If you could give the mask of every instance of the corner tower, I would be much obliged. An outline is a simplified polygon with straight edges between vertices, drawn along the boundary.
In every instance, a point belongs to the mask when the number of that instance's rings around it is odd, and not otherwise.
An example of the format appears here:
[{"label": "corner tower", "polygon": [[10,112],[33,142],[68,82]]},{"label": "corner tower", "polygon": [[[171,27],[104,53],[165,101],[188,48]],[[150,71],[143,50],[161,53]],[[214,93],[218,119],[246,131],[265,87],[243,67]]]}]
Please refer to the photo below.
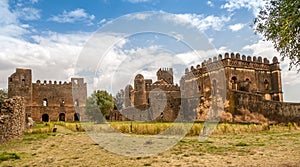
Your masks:
[{"label": "corner tower", "polygon": [[146,104],[147,100],[146,99],[145,80],[143,76],[144,75],[139,74],[135,77],[134,84],[134,106],[140,106],[144,104]]},{"label": "corner tower", "polygon": [[273,58],[273,62],[270,66],[272,85],[273,90],[272,90],[271,94],[272,98],[272,100],[277,101],[278,101],[282,102],[283,100],[282,84],[281,77],[281,71],[277,56]]},{"label": "corner tower", "polygon": [[160,68],[157,72],[157,80],[160,81],[158,80],[163,80],[169,84],[173,84],[173,69],[171,68]]},{"label": "corner tower", "polygon": [[32,74],[31,69],[27,69],[17,68],[15,73],[14,73],[9,77],[8,78],[8,97],[10,98],[14,96],[23,96],[26,101],[26,106],[29,106],[32,102]]}]

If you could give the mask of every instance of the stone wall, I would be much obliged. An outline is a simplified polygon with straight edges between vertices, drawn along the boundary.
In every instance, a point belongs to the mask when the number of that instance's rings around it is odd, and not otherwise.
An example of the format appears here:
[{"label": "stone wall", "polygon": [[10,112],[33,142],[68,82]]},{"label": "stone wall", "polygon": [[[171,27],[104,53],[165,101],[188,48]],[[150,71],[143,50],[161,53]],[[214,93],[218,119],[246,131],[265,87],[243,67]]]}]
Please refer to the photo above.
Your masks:
[{"label": "stone wall", "polygon": [[11,75],[8,79],[8,97],[20,96],[25,99],[26,113],[30,118],[31,116],[34,121],[47,121],[51,120],[56,121],[58,120],[63,121],[75,121],[79,120],[85,116],[84,111],[87,95],[87,86],[83,78],[71,78],[71,82],[51,81],[43,81],[37,80],[36,83],[32,83],[32,71],[29,69],[16,69],[16,72]]},{"label": "stone wall", "polygon": [[13,97],[15,98],[11,98],[4,101],[2,108],[0,111],[0,143],[2,143],[16,136],[20,136],[26,128],[26,118],[25,109],[24,98],[18,97]]},{"label": "stone wall", "polygon": [[264,97],[258,94],[249,93],[240,91],[232,91],[230,95],[230,99],[231,99],[233,103],[231,107],[232,107],[233,111],[232,111],[234,115],[239,114],[240,110],[241,109],[245,109],[250,111],[251,112],[255,112],[259,113],[263,115],[271,121],[273,121],[277,123],[281,123],[296,122],[300,125],[300,103],[290,103],[264,100]]}]

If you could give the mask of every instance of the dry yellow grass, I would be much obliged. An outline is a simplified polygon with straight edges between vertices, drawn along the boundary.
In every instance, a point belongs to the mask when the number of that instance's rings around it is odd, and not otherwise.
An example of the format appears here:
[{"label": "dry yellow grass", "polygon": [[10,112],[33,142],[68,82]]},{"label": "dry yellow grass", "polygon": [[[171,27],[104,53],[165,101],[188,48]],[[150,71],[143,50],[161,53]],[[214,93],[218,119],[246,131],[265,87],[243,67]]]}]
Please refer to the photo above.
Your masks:
[{"label": "dry yellow grass", "polygon": [[[198,142],[198,136],[194,136],[186,137],[175,146],[157,155],[149,157],[126,157],[111,153],[105,150],[95,143],[83,132],[74,132],[58,125],[58,133],[28,134],[17,140],[9,142],[0,146],[0,152],[14,153],[21,157],[18,159],[11,159],[1,162],[0,166],[298,166],[300,157],[300,131],[291,123],[291,128],[284,126],[271,127],[271,131],[261,131],[255,132],[261,127],[257,125],[241,125],[223,124],[217,128],[215,133],[203,142]],[[233,132],[233,130],[238,131],[240,133]],[[196,125],[200,127],[201,123]],[[193,129],[197,131],[198,127]],[[193,132],[195,135],[199,132]]]}]

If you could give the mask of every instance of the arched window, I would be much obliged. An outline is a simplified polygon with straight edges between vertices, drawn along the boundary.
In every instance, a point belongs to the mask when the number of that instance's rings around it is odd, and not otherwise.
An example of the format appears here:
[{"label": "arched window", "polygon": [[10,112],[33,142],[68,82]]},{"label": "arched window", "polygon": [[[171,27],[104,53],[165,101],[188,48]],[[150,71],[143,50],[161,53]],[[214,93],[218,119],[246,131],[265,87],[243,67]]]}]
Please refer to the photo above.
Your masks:
[{"label": "arched window", "polygon": [[264,84],[265,90],[269,90],[269,81],[266,79],[265,78]]},{"label": "arched window", "polygon": [[64,99],[62,99],[61,103],[61,107],[64,107],[65,103]]},{"label": "arched window", "polygon": [[231,78],[232,88],[233,90],[237,90],[237,78],[238,77],[234,76]]},{"label": "arched window", "polygon": [[75,107],[78,107],[79,105],[79,100],[77,98],[74,102]]},{"label": "arched window", "polygon": [[25,79],[22,79],[22,86],[25,86]]},{"label": "arched window", "polygon": [[43,105],[44,107],[48,106],[48,102],[47,98],[44,98],[43,101]]}]

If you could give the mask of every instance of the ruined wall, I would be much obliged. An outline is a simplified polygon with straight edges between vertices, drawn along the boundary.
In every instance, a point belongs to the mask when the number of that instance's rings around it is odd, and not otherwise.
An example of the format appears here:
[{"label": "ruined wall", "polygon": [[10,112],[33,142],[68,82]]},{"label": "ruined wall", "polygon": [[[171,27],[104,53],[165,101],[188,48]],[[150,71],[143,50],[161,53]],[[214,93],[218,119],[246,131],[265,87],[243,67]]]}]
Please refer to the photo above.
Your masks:
[{"label": "ruined wall", "polygon": [[232,91],[230,97],[234,103],[230,105],[234,108],[234,113],[232,114],[239,114],[239,110],[241,109],[245,109],[250,111],[251,112],[255,112],[259,113],[263,115],[271,121],[274,121],[278,123],[282,122],[285,123],[292,122],[296,122],[300,125],[300,103],[290,103],[274,101],[270,101],[264,100],[264,99],[261,95],[239,91]]},{"label": "ruined wall", "polygon": [[[271,100],[278,101],[283,101],[283,97],[281,81],[281,72],[278,60],[274,56],[272,63],[266,58],[258,57],[254,57],[231,53],[225,53],[224,58],[221,54],[217,57],[211,58],[198,65],[194,68],[193,66],[185,71],[186,74],[192,74],[197,82],[199,89],[199,95],[208,98],[213,92],[214,87],[213,83],[215,79],[216,85],[218,90],[220,90],[219,83],[219,78],[213,76],[213,72],[216,72],[223,69],[225,74],[226,82],[226,89],[240,90],[250,92],[264,94],[269,94]],[[183,86],[184,82],[179,85]]]},{"label": "ruined wall", "polygon": [[71,82],[43,81],[37,80],[36,83],[32,83],[32,75],[30,69],[16,69],[16,72],[8,78],[8,97],[19,96],[24,97],[25,101],[26,110],[26,114],[31,117],[32,117],[34,121],[47,121],[51,120],[56,121],[73,121],[82,120],[79,118],[85,118],[84,111],[87,95],[87,86],[83,78],[71,78]]},{"label": "ruined wall", "polygon": [[15,98],[11,98],[4,101],[2,109],[0,111],[0,143],[4,142],[16,136],[22,135],[22,134],[26,127],[26,120],[25,109],[24,98],[18,97],[13,97]]}]

